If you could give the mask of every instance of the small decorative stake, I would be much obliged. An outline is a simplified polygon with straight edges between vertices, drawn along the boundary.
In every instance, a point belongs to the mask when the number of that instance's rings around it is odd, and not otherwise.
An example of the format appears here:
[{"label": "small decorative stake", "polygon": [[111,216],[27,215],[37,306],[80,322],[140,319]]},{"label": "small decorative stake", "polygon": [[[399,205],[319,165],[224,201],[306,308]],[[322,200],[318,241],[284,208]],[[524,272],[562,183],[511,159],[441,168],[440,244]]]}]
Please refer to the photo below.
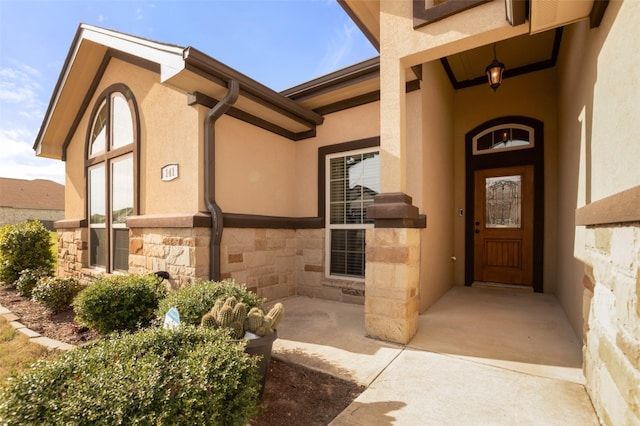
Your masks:
[{"label": "small decorative stake", "polygon": [[176,329],[180,324],[180,318],[178,310],[174,307],[171,307],[167,312],[165,316],[163,327],[165,329]]}]

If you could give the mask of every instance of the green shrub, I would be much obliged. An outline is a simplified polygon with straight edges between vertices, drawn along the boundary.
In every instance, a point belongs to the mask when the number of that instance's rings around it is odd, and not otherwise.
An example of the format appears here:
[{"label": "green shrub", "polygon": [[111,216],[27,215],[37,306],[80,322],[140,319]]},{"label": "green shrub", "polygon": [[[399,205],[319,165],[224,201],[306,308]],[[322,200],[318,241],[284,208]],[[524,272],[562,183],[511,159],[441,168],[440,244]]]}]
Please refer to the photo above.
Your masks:
[{"label": "green shrub", "polygon": [[0,229],[0,283],[9,286],[13,286],[16,280],[18,280],[20,272],[26,269],[37,269],[42,268],[50,270],[54,263],[54,256],[50,248],[51,244],[49,231],[38,221],[34,220],[20,223],[15,225],[3,225]]},{"label": "green shrub", "polygon": [[73,303],[77,321],[103,334],[119,330],[133,330],[137,328],[148,326],[154,318],[158,303],[165,295],[165,286],[159,284],[158,278],[153,275],[132,275],[116,275],[100,277],[79,294]]},{"label": "green shrub", "polygon": [[41,268],[37,269],[26,269],[20,272],[20,275],[18,279],[15,283],[15,286],[18,294],[22,296],[30,298],[32,295],[32,291],[35,287],[40,279],[51,275],[51,270]]},{"label": "green shrub", "polygon": [[56,360],[38,363],[28,372],[9,381],[0,398],[0,419],[5,423],[18,425],[35,424],[112,425],[121,424],[170,425],[178,424],[201,425],[245,425],[257,411],[259,384],[256,361],[243,351],[243,345],[234,342],[222,331],[198,327],[181,327],[174,330],[151,328],[131,334],[126,332],[68,352]]},{"label": "green shrub", "polygon": [[235,296],[238,302],[242,302],[246,304],[248,308],[259,306],[264,303],[264,299],[247,290],[245,286],[236,284],[233,280],[228,279],[219,282],[207,281],[199,281],[187,287],[171,292],[160,302],[157,316],[161,321],[170,308],[174,307],[179,311],[181,324],[199,325],[201,321],[202,316],[211,309],[217,299]]},{"label": "green shrub", "polygon": [[76,295],[82,290],[82,286],[76,278],[70,277],[61,278],[57,277],[44,277],[38,281],[38,284],[32,289],[32,300],[41,304],[55,313],[69,309]]}]

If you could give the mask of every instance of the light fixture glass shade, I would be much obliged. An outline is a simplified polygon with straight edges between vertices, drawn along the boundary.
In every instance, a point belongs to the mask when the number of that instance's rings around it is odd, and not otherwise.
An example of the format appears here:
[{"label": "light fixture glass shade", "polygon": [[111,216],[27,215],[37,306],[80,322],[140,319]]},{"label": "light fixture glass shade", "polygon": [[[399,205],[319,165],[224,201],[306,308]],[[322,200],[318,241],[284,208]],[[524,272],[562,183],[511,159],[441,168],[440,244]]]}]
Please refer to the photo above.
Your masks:
[{"label": "light fixture glass shade", "polygon": [[500,85],[502,81],[502,77],[505,67],[503,63],[499,62],[494,58],[492,63],[486,67],[486,72],[489,85],[495,92]]}]

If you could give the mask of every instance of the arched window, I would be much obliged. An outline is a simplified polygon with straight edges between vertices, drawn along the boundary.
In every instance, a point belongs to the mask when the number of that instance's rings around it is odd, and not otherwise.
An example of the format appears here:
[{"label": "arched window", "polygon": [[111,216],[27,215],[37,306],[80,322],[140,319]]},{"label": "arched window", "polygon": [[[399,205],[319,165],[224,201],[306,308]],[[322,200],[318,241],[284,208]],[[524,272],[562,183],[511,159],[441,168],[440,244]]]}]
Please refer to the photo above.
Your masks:
[{"label": "arched window", "polygon": [[532,127],[522,124],[513,123],[511,124],[494,126],[483,131],[472,138],[472,144],[473,155],[492,154],[498,152],[534,148],[535,141],[533,137],[534,131]]},{"label": "arched window", "polygon": [[121,84],[108,87],[99,97],[92,113],[87,140],[86,159],[85,163],[87,182],[87,207],[89,227],[89,266],[103,269],[107,272],[128,270],[129,240],[129,231],[126,225],[126,217],[137,214],[137,169],[138,123],[137,104],[129,88]]}]

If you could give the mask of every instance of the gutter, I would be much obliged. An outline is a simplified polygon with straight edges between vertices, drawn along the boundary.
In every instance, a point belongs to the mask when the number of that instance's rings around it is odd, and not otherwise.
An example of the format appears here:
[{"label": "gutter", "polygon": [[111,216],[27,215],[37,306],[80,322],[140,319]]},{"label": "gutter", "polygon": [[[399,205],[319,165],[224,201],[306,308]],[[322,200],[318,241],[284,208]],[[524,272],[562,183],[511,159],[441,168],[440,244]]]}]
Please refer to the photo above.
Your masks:
[{"label": "gutter", "polygon": [[192,47],[187,47],[183,54],[185,69],[200,75],[211,81],[221,84],[234,80],[238,82],[242,88],[242,95],[248,99],[269,108],[301,123],[307,124],[310,128],[323,123],[325,117],[302,106],[296,102],[287,98],[241,73],[199,51]]},{"label": "gutter", "polygon": [[215,199],[215,122],[231,108],[238,98],[240,90],[240,86],[237,80],[233,79],[228,82],[228,91],[224,98],[220,101],[210,110],[205,119],[204,124],[205,191],[205,201],[207,208],[211,215],[210,261],[209,264],[209,279],[215,281],[220,281],[220,247],[223,229],[223,222],[222,211]]}]

